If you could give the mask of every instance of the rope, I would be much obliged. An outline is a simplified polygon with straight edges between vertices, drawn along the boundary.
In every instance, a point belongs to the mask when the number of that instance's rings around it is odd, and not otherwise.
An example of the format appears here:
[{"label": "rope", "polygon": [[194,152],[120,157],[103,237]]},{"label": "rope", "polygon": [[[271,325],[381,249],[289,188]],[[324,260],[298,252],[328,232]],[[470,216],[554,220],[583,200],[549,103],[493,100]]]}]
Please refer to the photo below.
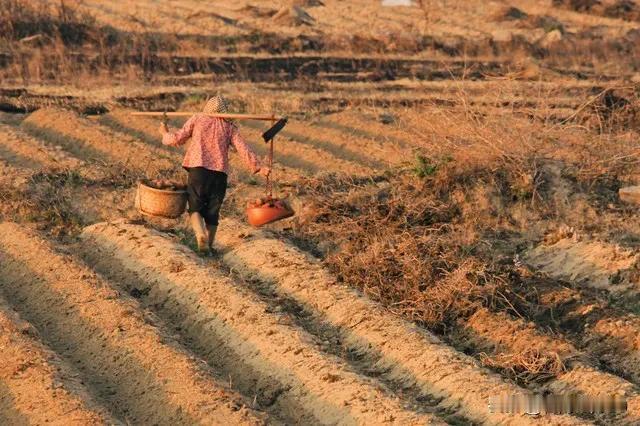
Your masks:
[{"label": "rope", "polygon": [[[266,196],[272,198],[273,196],[273,180],[272,176],[273,172],[273,168],[274,146],[274,137],[270,141],[268,161],[268,166],[272,172],[266,177]],[[272,123],[273,124],[275,123],[275,119]]]}]

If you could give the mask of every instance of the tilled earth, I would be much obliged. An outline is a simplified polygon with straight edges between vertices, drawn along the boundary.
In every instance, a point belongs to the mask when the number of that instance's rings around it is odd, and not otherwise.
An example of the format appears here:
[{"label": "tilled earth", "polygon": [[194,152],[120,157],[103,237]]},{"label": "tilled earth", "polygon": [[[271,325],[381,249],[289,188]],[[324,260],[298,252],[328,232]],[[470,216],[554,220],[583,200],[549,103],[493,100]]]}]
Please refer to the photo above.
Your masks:
[{"label": "tilled earth", "polygon": [[[2,223],[0,227],[0,315],[2,351],[0,417],[9,424],[33,423],[238,424],[290,423],[355,424],[577,424],[611,422],[633,425],[640,416],[637,327],[640,323],[633,307],[637,288],[622,278],[618,287],[607,284],[631,270],[638,254],[612,244],[567,236],[535,247],[524,255],[533,272],[543,278],[536,298],[527,306],[537,306],[541,326],[504,313],[480,310],[445,336],[437,336],[391,312],[339,281],[316,257],[273,232],[251,229],[234,213],[262,189],[234,158],[227,217],[221,224],[219,238],[221,257],[211,260],[194,255],[186,223],[143,219],[133,209],[135,179],[153,174],[179,178],[180,151],[158,145],[155,121],[132,117],[123,109],[93,119],[65,110],[43,108],[27,116],[2,116],[0,147],[3,192]],[[400,167],[417,146],[397,128],[386,138],[355,111],[310,122],[298,121],[284,131],[280,161],[275,171],[281,192],[293,188],[299,178],[323,171],[365,177],[376,168]],[[628,411],[611,418],[560,415],[532,416],[491,413],[486,406],[490,396],[529,390],[622,394],[628,398]],[[499,364],[524,353],[532,357],[555,353],[563,367],[541,385],[517,381]],[[242,127],[249,140],[259,140],[259,127]],[[610,303],[600,290],[604,289],[629,303]]]}]

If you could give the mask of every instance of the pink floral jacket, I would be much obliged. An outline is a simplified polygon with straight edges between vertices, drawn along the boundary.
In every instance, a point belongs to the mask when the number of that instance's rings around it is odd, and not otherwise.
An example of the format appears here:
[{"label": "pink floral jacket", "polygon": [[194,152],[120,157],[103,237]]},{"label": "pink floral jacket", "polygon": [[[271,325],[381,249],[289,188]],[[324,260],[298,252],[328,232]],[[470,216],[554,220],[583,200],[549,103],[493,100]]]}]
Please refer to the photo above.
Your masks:
[{"label": "pink floral jacket", "polygon": [[192,142],[188,145],[182,167],[203,167],[210,170],[223,172],[228,174],[229,166],[228,154],[231,143],[235,147],[240,156],[254,174],[259,171],[260,165],[256,155],[246,143],[235,124],[219,118],[210,117],[203,114],[195,114],[178,131],[165,133],[161,142],[166,145],[175,146],[183,145],[190,137]]}]

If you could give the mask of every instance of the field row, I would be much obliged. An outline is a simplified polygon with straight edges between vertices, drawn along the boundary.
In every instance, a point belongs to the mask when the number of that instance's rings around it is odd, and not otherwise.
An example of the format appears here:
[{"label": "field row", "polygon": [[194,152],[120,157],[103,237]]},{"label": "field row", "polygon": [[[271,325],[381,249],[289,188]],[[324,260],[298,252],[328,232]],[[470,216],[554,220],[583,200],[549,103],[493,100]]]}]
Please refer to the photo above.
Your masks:
[{"label": "field row", "polygon": [[[196,419],[213,421],[231,407],[245,407],[235,412],[239,422],[258,422],[267,417],[294,422],[315,420],[325,423],[352,418],[355,422],[438,423],[454,417],[490,423],[510,423],[514,419],[487,411],[486,399],[495,392],[517,392],[519,388],[480,368],[476,362],[442,343],[439,339],[385,312],[349,289],[335,286],[327,272],[314,260],[278,240],[266,241],[267,246],[256,249],[251,239],[234,246],[234,257],[225,256],[225,264],[244,275],[256,266],[243,261],[241,248],[268,258],[272,244],[282,244],[287,260],[272,262],[293,273],[314,274],[286,280],[273,276],[285,291],[291,283],[311,282],[325,289],[321,304],[309,305],[316,330],[325,324],[343,337],[345,350],[365,357],[362,362],[387,373],[380,379],[368,379],[360,369],[334,355],[311,331],[295,326],[295,317],[236,282],[214,266],[200,260],[174,238],[137,225],[117,222],[86,227],[80,244],[63,249],[13,224],[3,224],[1,293],[20,314],[43,333],[47,345],[78,370],[87,388],[112,416],[123,421],[152,421],[162,418],[183,424]],[[66,123],[79,132],[99,126],[91,121],[69,117]],[[302,306],[307,306],[310,287],[287,295]],[[414,387],[422,397],[417,400],[404,395],[399,399],[391,390]],[[105,167],[84,151],[76,153],[95,170]],[[49,271],[39,271],[36,261],[43,258],[52,259]],[[204,404],[198,404],[197,394],[220,396]],[[91,133],[76,133],[76,140],[91,144]],[[56,122],[39,121],[40,130],[53,130]],[[566,417],[557,417],[556,424],[580,423]],[[271,273],[268,268],[257,267],[265,280]],[[41,141],[25,136],[21,142],[27,145]],[[231,377],[231,390],[224,386],[223,377]],[[53,140],[41,133],[48,150]],[[21,126],[31,132],[29,117]],[[538,421],[520,416],[518,423]],[[451,374],[443,378],[441,370],[449,369]],[[186,401],[187,388],[195,395]],[[176,365],[175,369],[158,369],[166,365]],[[285,267],[293,260],[298,268]],[[422,402],[431,400],[440,401],[438,405]],[[362,313],[354,316],[354,306]],[[476,386],[461,386],[470,382]]]},{"label": "field row", "polygon": [[[450,415],[485,423],[539,423],[535,419],[491,414],[486,409],[487,398],[500,392],[517,393],[519,388],[479,367],[477,362],[442,343],[438,338],[393,316],[339,284],[315,260],[286,243],[229,219],[221,225],[220,238],[224,248],[223,265],[207,264],[190,253],[176,238],[123,222],[95,225],[84,230],[81,244],[72,248],[71,258],[56,254],[60,249],[44,241],[30,247],[39,238],[7,223],[2,251],[4,279],[0,281],[4,295],[21,315],[52,338],[47,343],[83,374],[97,375],[87,392],[91,393],[119,419],[145,419],[161,400],[161,387],[147,396],[153,402],[132,406],[118,400],[127,396],[117,380],[121,366],[106,366],[107,371],[94,371],[90,365],[93,345],[100,344],[109,349],[101,356],[120,356],[112,339],[117,308],[102,308],[101,299],[130,308],[132,318],[145,309],[153,311],[152,317],[140,320],[153,323],[148,335],[172,333],[183,352],[167,356],[202,359],[213,369],[204,375],[212,378],[201,392],[205,396],[227,376],[232,376],[232,389],[217,390],[231,401],[244,398],[244,405],[257,408],[242,411],[243,422],[259,421],[264,410],[270,417],[296,421],[314,419],[329,423],[339,418],[399,420],[397,422],[454,421]],[[164,162],[179,161],[179,154],[158,146],[151,133],[157,124],[116,113],[102,118],[100,124],[69,114],[62,121],[48,118],[69,113],[45,109],[22,121],[23,130],[7,127],[14,135],[13,143],[2,147],[8,152],[39,152],[43,170],[57,166],[52,146],[59,142],[64,150],[81,158],[72,166],[81,172],[86,163],[94,171],[107,168],[102,159],[136,166],[126,160],[137,155],[158,156]],[[524,346],[533,344],[543,352],[555,352],[570,361],[593,348],[569,335],[564,339],[488,311],[479,313],[461,328],[472,337],[471,353],[517,354]],[[636,376],[630,382],[595,368],[589,357],[583,357],[548,385],[552,390],[622,392],[631,397],[626,422],[638,417]],[[88,294],[102,288],[106,295],[93,301],[103,316],[87,325],[80,315],[85,309],[81,291],[75,300],[53,276],[68,276],[69,286],[86,285]],[[379,377],[371,382],[355,364],[329,354],[342,351],[353,354]],[[58,259],[53,273],[39,273],[33,262],[39,257]],[[328,144],[335,143],[346,126],[336,123],[327,134],[317,135]],[[284,138],[295,140],[308,133],[310,125],[289,126]],[[633,368],[633,346],[613,362],[620,368]],[[51,325],[58,321],[79,332],[71,342]],[[492,331],[507,327],[513,340],[491,343]],[[116,208],[103,210],[85,222],[118,218]],[[403,388],[414,389],[420,398],[401,397],[400,401],[390,395]],[[282,300],[299,307],[303,322],[282,308]],[[318,336],[336,336],[341,350],[329,348]],[[36,297],[27,277],[33,274],[43,286]],[[2,154],[12,167],[25,167],[18,157]],[[370,125],[358,127],[350,120],[352,134],[363,136]],[[550,421],[560,425],[582,422],[565,416]],[[106,291],[113,288],[134,296],[138,301]],[[197,375],[185,364],[184,379]],[[164,413],[178,422],[186,420],[173,412]],[[431,399],[439,403],[433,406],[415,403]],[[223,268],[230,268],[239,278],[228,277]],[[283,299],[276,305],[268,296],[274,294]],[[56,304],[57,308],[48,310],[38,303]],[[199,409],[193,408],[188,415],[203,416]],[[123,129],[132,139],[123,144]],[[408,149],[406,140],[393,149]],[[208,416],[222,413],[217,405]],[[149,325],[138,324],[136,330],[147,330]],[[102,284],[83,284],[86,278]],[[147,337],[126,335],[126,340]],[[181,407],[180,395],[172,403]],[[152,367],[144,364],[140,368],[146,372]],[[111,332],[95,332],[103,326]],[[23,135],[25,130],[38,138]],[[363,144],[358,152],[368,152]],[[96,335],[99,343],[87,337]],[[79,349],[67,349],[71,343]]]}]

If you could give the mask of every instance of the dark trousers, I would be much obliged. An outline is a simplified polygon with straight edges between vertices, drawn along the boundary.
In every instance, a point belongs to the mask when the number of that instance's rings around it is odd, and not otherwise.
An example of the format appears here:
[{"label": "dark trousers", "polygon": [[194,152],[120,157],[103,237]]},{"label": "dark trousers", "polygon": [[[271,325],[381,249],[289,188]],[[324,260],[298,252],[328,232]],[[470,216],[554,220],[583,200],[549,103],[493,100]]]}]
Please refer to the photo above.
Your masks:
[{"label": "dark trousers", "polygon": [[227,182],[227,174],[217,171],[212,171],[202,167],[185,168],[188,173],[188,183],[187,187],[188,197],[188,209],[189,213],[193,213],[197,212],[201,214],[207,225],[214,226],[218,226],[219,216],[219,212],[226,194]]}]

